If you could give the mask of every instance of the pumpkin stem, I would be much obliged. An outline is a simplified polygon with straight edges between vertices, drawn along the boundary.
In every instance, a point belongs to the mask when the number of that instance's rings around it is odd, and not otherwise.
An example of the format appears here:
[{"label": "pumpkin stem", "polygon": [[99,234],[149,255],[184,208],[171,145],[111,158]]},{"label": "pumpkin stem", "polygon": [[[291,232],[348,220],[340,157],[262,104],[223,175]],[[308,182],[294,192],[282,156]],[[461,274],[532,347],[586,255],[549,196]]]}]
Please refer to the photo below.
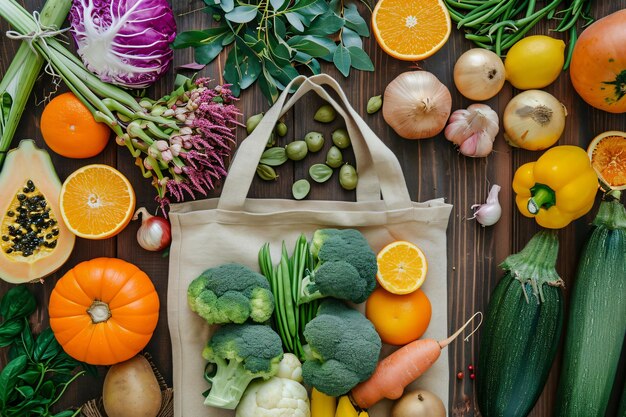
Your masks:
[{"label": "pumpkin stem", "polygon": [[93,323],[95,324],[105,322],[112,316],[111,312],[109,308],[108,304],[98,300],[95,300],[87,311],[90,316]]}]

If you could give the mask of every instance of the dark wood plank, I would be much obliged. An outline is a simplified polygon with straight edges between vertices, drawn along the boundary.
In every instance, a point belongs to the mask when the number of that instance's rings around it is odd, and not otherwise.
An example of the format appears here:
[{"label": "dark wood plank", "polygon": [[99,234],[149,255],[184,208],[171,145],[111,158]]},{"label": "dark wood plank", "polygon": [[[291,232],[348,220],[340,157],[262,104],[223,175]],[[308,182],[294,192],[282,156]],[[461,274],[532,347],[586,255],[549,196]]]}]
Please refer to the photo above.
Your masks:
[{"label": "dark wood plank", "polygon": [[[354,107],[398,157],[402,165],[412,198],[418,202],[443,196],[454,205],[448,229],[448,299],[449,331],[456,329],[475,311],[486,309],[489,296],[501,273],[497,265],[508,255],[521,249],[538,228],[534,222],[518,215],[510,185],[515,168],[537,158],[539,153],[513,149],[505,143],[501,134],[497,137],[494,153],[487,158],[474,159],[461,156],[441,134],[432,139],[413,141],[400,139],[384,121],[381,113],[367,116],[365,109],[369,97],[383,93],[386,85],[400,73],[415,69],[415,65],[390,58],[371,38],[364,41],[364,48],[371,56],[377,71],[372,73],[353,71],[347,80],[327,63],[322,69],[339,80]],[[81,261],[100,256],[116,256],[134,263],[147,272],[153,280],[161,299],[161,316],[154,336],[147,348],[170,385],[172,380],[171,350],[166,314],[167,258],[143,250],[136,243],[135,236],[139,223],[134,221],[117,237],[103,241],[78,240],[73,255],[65,266],[42,284],[31,285],[41,307],[32,320],[37,329],[47,325],[46,305],[51,289],[62,274]],[[565,134],[559,143],[585,146],[599,132],[613,129],[626,131],[626,117],[589,108],[574,92],[567,73],[563,73],[555,83],[546,89],[564,103],[569,113]],[[118,148],[113,140],[102,154],[89,160],[70,160],[51,153],[59,175],[63,179],[77,168],[89,163],[103,163],[115,166],[132,181],[137,195],[137,205],[156,211],[154,193],[149,181],[142,178],[125,148]],[[468,343],[456,343],[448,349],[450,364],[450,414],[456,416],[478,416],[473,383],[468,377],[459,382],[454,376],[460,370],[467,372],[467,365],[476,363],[479,339],[475,337]],[[473,45],[454,29],[451,38],[441,51],[418,65],[438,76],[451,90],[454,109],[467,107],[471,102],[460,95],[453,85],[452,70],[455,60]],[[291,186],[294,180],[307,177],[310,164],[324,161],[325,153],[320,152],[297,164],[288,163],[279,168],[279,180],[270,182],[255,179],[249,196],[256,197],[291,198]],[[311,93],[284,117],[290,132],[278,142],[285,144],[313,130],[324,132],[328,142],[332,130],[343,125],[340,119],[327,126],[312,121],[313,113],[322,100]],[[560,231],[561,247],[557,269],[570,287],[574,276],[577,256],[588,232],[593,213]],[[23,138],[33,138],[43,147],[39,127],[39,120],[43,106],[37,102],[50,91],[50,76],[42,76],[35,88],[14,143]],[[470,205],[484,201],[490,186],[495,183],[502,186],[500,198],[504,213],[501,220],[495,227],[483,228],[471,219]],[[202,1],[190,2],[175,0],[173,6],[180,31],[208,27],[209,17],[200,11]],[[105,368],[101,368],[100,378],[86,377],[68,390],[62,405],[78,405],[100,394]],[[311,199],[354,200],[354,193],[340,189],[335,173],[328,183],[321,185],[312,182]],[[559,368],[559,357],[555,364],[543,394],[531,416],[538,417],[551,415]],[[267,110],[268,105],[257,87],[243,92],[239,106],[246,117]],[[0,75],[5,72],[18,46],[16,41],[0,40]],[[601,17],[626,6],[626,0],[594,1],[594,16]],[[507,102],[516,92],[507,84],[500,95],[486,102],[501,115]],[[174,77],[173,71],[146,92],[149,97],[160,97],[170,91]],[[200,74],[220,81],[225,58],[223,54]],[[175,51],[175,67],[193,60],[192,50]],[[23,4],[31,11],[40,8],[44,0],[24,0]],[[533,33],[548,33],[548,27],[542,22]],[[343,157],[354,163],[354,157],[349,149]],[[4,293],[10,286],[0,281],[0,293]],[[238,129],[238,140],[245,138],[245,129]],[[7,31],[7,25],[0,21],[0,32]],[[360,8],[368,21],[370,12]],[[220,195],[218,187],[210,196]],[[7,361],[3,354],[0,365]]]}]

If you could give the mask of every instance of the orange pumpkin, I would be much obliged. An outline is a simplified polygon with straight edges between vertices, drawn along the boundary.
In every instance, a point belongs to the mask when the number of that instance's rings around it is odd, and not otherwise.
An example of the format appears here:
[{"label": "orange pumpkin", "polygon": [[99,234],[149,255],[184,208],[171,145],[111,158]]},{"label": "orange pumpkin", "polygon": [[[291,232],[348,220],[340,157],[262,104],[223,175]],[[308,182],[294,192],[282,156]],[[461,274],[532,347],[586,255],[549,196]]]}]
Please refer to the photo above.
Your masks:
[{"label": "orange pumpkin", "polygon": [[575,45],[572,57],[570,74],[573,85],[577,92],[587,103],[596,108],[613,113],[626,113],[626,9],[622,9],[595,22],[583,31]]},{"label": "orange pumpkin", "polygon": [[78,360],[95,365],[110,365],[130,359],[143,349],[149,341],[157,324],[159,313],[159,299],[154,286],[149,277],[135,265],[117,258],[98,258],[79,264],[65,274],[57,283],[50,297],[49,306],[50,325],[58,341],[69,355]]}]

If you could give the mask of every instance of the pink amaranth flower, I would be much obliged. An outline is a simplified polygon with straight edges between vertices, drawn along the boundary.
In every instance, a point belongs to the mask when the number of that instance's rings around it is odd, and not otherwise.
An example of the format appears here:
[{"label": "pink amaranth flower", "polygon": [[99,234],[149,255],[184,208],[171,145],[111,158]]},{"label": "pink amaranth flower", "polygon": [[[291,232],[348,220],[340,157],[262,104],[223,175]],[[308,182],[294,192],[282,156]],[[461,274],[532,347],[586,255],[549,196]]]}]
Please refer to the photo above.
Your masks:
[{"label": "pink amaranth flower", "polygon": [[187,196],[195,199],[198,194],[206,196],[227,173],[227,161],[236,143],[235,127],[243,125],[237,120],[242,114],[234,104],[237,100],[232,94],[228,85],[209,87],[210,79],[202,78],[193,82],[189,80],[171,94],[153,102],[141,102],[148,112],[155,111],[162,115],[155,120],[133,120],[133,129],[127,129],[127,138],[118,138],[116,143],[128,146],[135,156],[144,154],[143,164],[139,164],[145,177],[152,177],[152,183],[159,193],[156,198],[164,212],[171,201],[182,202]]}]

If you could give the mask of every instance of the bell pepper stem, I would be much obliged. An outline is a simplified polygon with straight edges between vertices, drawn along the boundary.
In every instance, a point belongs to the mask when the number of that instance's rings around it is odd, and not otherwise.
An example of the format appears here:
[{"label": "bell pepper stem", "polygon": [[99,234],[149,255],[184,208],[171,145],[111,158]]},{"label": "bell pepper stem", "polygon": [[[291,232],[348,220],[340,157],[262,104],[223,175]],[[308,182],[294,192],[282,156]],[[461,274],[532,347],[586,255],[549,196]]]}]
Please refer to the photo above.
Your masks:
[{"label": "bell pepper stem", "polygon": [[552,205],[556,204],[556,199],[555,192],[548,186],[541,184],[537,184],[531,188],[531,192],[532,196],[529,200],[527,205],[528,211],[532,214],[537,214],[542,207],[547,208],[551,207]]}]

